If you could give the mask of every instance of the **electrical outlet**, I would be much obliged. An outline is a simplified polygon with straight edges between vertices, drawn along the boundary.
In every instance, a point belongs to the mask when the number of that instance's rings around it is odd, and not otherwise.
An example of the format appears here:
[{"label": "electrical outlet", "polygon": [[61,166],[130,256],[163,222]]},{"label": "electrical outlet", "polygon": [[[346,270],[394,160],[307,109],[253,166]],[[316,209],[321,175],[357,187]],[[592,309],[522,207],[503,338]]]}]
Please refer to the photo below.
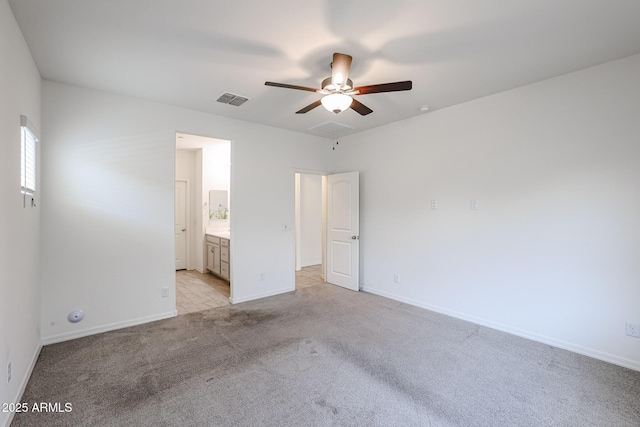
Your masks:
[{"label": "electrical outlet", "polygon": [[169,288],[167,287],[163,287],[161,290],[161,296],[164,297],[168,297],[169,295]]},{"label": "electrical outlet", "polygon": [[626,322],[626,335],[634,337],[640,338],[640,324],[636,323],[634,323]]},{"label": "electrical outlet", "polygon": [[7,383],[9,383],[11,379],[11,362],[9,362],[7,366]]},{"label": "electrical outlet", "polygon": [[394,283],[399,284],[400,282],[400,278],[399,274],[394,274]]},{"label": "electrical outlet", "polygon": [[265,273],[263,272],[261,272],[259,276],[259,280],[262,281],[266,280],[265,279]]},{"label": "electrical outlet", "polygon": [[430,204],[432,210],[437,210],[438,208],[438,201],[436,200],[432,200],[431,199]]}]

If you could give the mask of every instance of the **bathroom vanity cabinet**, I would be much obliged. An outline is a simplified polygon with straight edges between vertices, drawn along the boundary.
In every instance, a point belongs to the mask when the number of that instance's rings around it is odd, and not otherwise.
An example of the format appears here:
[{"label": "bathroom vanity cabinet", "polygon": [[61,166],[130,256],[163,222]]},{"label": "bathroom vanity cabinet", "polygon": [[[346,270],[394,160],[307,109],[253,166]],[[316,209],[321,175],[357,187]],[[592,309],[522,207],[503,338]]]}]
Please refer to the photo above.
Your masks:
[{"label": "bathroom vanity cabinet", "polygon": [[228,281],[230,280],[230,271],[229,267],[230,261],[230,239],[219,235],[208,234],[206,235],[207,247],[207,270],[216,275]]}]

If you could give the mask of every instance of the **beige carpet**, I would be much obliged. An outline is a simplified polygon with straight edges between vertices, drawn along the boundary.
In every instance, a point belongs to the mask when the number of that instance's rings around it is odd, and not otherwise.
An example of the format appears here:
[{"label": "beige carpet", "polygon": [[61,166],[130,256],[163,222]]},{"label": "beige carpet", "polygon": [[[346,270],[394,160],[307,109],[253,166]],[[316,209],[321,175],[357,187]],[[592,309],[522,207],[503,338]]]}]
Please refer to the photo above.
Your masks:
[{"label": "beige carpet", "polygon": [[175,318],[44,347],[22,400],[27,403],[46,402],[72,403],[71,413],[20,413],[15,416],[13,426],[477,426],[640,426],[640,373],[369,294],[352,292],[325,283],[271,298],[184,315]]}]

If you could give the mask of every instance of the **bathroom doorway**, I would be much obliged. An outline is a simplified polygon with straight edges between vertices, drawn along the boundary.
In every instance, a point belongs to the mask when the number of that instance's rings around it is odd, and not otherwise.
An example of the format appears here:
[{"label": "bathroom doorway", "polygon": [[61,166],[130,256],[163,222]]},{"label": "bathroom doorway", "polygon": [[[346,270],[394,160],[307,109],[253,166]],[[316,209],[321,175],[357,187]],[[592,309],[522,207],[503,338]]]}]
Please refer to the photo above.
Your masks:
[{"label": "bathroom doorway", "polygon": [[304,173],[295,173],[295,288],[300,289],[319,284],[324,282],[324,227],[323,208],[325,181],[324,174]]},{"label": "bathroom doorway", "polygon": [[[210,272],[207,267],[207,234],[213,230],[229,232],[229,221],[221,221],[212,217],[212,210],[210,206],[210,194],[214,189],[230,193],[230,141],[176,132],[176,155],[175,176],[176,182],[187,182],[187,217],[179,231],[184,231],[187,248],[184,260],[176,261],[176,307],[178,315],[204,310],[221,306],[228,305],[231,294],[231,281]],[[185,253],[176,246],[176,257]],[[176,191],[176,200],[184,198]]]}]

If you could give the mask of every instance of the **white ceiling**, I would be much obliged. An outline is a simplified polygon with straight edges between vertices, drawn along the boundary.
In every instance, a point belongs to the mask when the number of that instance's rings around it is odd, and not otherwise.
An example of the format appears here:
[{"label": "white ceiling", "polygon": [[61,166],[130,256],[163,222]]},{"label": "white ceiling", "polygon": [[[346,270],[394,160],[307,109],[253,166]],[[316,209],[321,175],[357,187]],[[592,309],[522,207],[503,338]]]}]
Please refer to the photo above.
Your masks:
[{"label": "white ceiling", "polygon": [[[312,134],[308,129],[331,120],[351,127],[356,132],[420,114],[419,108],[423,103],[439,109],[640,52],[640,1],[636,0],[312,0],[289,0],[8,0],[44,79],[118,93],[229,117]],[[329,76],[332,52],[348,53],[354,57],[350,76],[357,86],[412,79],[413,91],[358,96],[358,100],[375,111],[364,118],[351,109],[335,115],[319,107],[302,116],[293,113],[320,98],[316,93],[263,86],[266,80],[318,88],[322,79]],[[215,101],[225,91],[252,99],[240,107],[228,106]]]}]

